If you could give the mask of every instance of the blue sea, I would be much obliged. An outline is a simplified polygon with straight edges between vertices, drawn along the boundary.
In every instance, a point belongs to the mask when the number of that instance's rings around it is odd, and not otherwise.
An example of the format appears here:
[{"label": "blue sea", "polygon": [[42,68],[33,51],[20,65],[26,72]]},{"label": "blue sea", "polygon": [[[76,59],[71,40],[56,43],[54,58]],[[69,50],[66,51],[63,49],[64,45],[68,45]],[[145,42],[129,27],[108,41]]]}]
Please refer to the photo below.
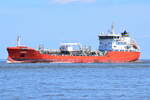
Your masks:
[{"label": "blue sea", "polygon": [[0,100],[150,100],[150,61],[146,60],[134,63],[116,64],[103,64],[105,63],[97,64],[60,64],[42,63],[38,63],[16,64],[7,64],[3,59],[0,63]]}]

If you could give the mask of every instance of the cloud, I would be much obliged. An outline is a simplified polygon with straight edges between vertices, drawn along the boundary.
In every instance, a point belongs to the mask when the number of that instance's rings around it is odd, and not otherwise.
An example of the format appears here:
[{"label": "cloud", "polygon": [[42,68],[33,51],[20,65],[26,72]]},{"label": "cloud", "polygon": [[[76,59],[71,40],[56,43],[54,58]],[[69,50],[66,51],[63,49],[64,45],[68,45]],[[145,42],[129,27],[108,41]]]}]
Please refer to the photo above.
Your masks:
[{"label": "cloud", "polygon": [[122,4],[134,4],[132,3],[136,4],[140,4],[138,3],[143,4],[147,4],[148,3],[149,5],[150,1],[150,0],[49,0],[51,4],[52,3],[63,4],[73,3],[77,2],[84,3],[90,3],[95,2],[102,5],[109,5]]},{"label": "cloud", "polygon": [[76,2],[83,2],[87,3],[96,2],[96,0],[52,0],[53,2],[61,4],[66,4]]}]

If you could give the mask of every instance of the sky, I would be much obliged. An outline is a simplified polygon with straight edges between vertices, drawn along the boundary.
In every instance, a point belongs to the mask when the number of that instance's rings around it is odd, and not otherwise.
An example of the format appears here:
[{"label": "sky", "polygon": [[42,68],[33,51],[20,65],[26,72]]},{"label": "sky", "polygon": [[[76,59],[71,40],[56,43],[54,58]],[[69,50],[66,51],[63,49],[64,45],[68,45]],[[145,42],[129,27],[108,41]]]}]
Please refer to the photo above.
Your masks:
[{"label": "sky", "polygon": [[21,36],[21,44],[24,45],[35,48],[37,48],[39,44],[43,44],[45,48],[58,49],[60,43],[65,42],[79,42],[84,45],[90,45],[94,49],[98,49],[99,42],[97,37],[100,32],[107,32],[110,27],[112,23],[115,23],[116,32],[121,32],[125,28],[129,32],[131,37],[134,38],[139,45],[141,49],[142,54],[140,59],[150,59],[150,52],[149,54],[150,46],[149,47],[150,39],[150,12],[149,14],[150,8],[150,0],[0,0],[0,55],[1,53],[0,59],[6,59],[8,54],[7,53],[6,48],[12,46],[16,46],[16,40],[17,36]]}]

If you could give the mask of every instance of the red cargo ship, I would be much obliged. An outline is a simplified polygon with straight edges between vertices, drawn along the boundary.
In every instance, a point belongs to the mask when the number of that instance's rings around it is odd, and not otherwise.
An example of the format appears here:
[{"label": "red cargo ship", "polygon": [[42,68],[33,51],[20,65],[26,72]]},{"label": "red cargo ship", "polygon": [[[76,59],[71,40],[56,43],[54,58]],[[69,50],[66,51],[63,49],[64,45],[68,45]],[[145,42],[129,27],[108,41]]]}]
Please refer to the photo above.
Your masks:
[{"label": "red cargo ship", "polygon": [[137,44],[134,40],[130,38],[128,32],[124,31],[123,33],[119,34],[115,34],[114,30],[114,26],[112,24],[112,31],[106,34],[105,33],[101,33],[98,35],[99,39],[99,46],[98,50],[92,50],[91,47],[82,46],[80,43],[63,43],[61,44],[59,49],[55,50],[51,49],[46,49],[41,46],[40,45],[38,50],[25,46],[20,46],[19,40],[21,40],[18,37],[18,43],[16,47],[8,47],[7,49],[8,53],[8,57],[7,62],[10,63],[42,63],[46,62],[51,63],[119,63],[132,62],[138,60],[140,56],[140,53],[139,48]]}]

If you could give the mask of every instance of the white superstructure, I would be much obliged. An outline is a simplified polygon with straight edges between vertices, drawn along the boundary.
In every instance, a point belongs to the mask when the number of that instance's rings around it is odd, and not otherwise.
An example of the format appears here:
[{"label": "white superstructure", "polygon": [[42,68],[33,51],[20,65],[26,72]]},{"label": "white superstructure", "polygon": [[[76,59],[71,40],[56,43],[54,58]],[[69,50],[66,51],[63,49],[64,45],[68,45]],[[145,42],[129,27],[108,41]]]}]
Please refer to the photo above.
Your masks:
[{"label": "white superstructure", "polygon": [[60,46],[60,50],[63,51],[79,51],[81,48],[81,44],[79,43],[61,43]]},{"label": "white superstructure", "polygon": [[109,33],[108,34],[100,33],[98,37],[99,37],[99,50],[102,51],[139,51],[139,47],[137,45],[135,41],[130,38],[128,32],[127,34],[126,29],[123,33],[119,34],[115,34],[114,30],[114,26],[112,24],[112,31]]}]

